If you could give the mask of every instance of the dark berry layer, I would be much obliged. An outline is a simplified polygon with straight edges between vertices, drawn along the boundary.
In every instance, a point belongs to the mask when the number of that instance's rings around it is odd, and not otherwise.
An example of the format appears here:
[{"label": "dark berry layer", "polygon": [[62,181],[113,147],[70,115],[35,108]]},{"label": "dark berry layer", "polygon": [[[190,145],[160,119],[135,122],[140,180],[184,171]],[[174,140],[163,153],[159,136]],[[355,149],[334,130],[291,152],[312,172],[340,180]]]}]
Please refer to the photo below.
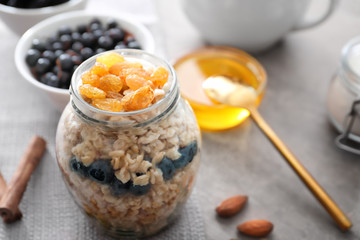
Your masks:
[{"label": "dark berry layer", "polygon": [[[111,159],[103,159],[94,161],[90,166],[86,167],[82,162],[77,160],[74,156],[70,161],[70,166],[71,170],[79,174],[80,176],[89,178],[99,183],[104,184],[109,184],[111,193],[115,196],[119,196],[126,193],[130,193],[136,196],[140,196],[145,194],[150,191],[151,185],[149,184],[141,186],[139,185],[134,185],[132,180],[124,183],[115,177],[113,168],[111,164]],[[166,157],[163,158],[162,161],[157,164],[157,166],[162,172],[164,180],[170,180],[175,174],[177,170],[186,167],[190,163],[191,163],[198,150],[197,142],[195,141],[184,147],[179,149],[179,151],[181,154],[180,158],[176,160],[172,160]],[[145,161],[153,161],[148,155]],[[143,173],[136,173],[137,177],[143,175]]]}]

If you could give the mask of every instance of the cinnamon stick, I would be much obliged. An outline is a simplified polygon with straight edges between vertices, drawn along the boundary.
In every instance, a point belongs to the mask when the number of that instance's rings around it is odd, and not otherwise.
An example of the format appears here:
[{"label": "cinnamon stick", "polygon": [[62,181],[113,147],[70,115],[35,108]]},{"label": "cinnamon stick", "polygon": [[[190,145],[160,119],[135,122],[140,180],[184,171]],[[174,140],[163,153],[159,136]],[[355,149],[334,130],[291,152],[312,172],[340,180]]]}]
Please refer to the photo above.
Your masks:
[{"label": "cinnamon stick", "polygon": [[46,147],[46,143],[44,139],[38,136],[34,136],[31,140],[15,172],[12,177],[0,202],[0,215],[5,219],[15,219],[16,214],[19,204],[26,189],[27,185],[32,173],[35,169],[40,161],[42,156],[45,151]]},{"label": "cinnamon stick", "polygon": [[[22,215],[21,211],[17,208],[15,213],[13,217],[14,218],[11,218],[4,216],[3,220],[5,221],[3,222],[9,223],[13,222],[17,220],[21,219]],[[0,171],[0,198],[1,200],[3,196],[6,191],[7,187],[6,182],[1,173]]]}]

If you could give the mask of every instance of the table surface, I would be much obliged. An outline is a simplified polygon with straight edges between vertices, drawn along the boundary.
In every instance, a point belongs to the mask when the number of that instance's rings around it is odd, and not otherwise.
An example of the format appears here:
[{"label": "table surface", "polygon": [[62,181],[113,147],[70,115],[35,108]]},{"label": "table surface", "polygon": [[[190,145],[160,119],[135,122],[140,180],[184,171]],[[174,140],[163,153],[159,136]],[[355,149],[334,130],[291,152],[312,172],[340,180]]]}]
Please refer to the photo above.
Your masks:
[{"label": "table surface", "polygon": [[[360,167],[359,156],[337,149],[334,144],[334,138],[338,135],[329,122],[326,109],[326,96],[329,83],[339,63],[341,49],[346,42],[360,33],[360,15],[342,3],[333,16],[323,24],[312,29],[291,33],[272,49],[260,55],[255,56],[264,66],[268,75],[268,84],[265,96],[259,110],[263,116],[303,164],[351,219],[354,225],[351,231],[344,233],[340,231],[328,215],[269,142],[252,122],[248,121],[237,127],[228,131],[216,133],[203,132],[202,162],[196,185],[197,193],[204,219],[207,239],[251,239],[237,233],[236,226],[244,221],[261,218],[271,220],[275,227],[273,232],[267,239],[281,240],[294,239],[316,239],[329,240],[342,239],[351,240],[360,239],[360,187],[359,183]],[[33,97],[36,92],[20,77],[13,63],[13,55],[17,37],[8,30],[4,30],[0,47],[1,55],[7,57],[0,60],[0,96],[10,90],[15,98],[20,96],[24,99],[21,103],[29,108],[17,113],[16,108],[25,109],[19,102],[6,99],[0,100],[0,111],[16,120],[10,125],[23,130],[25,137],[37,133],[55,138],[55,128],[60,114],[52,105],[40,96]],[[159,19],[155,26],[162,38],[163,53],[170,62],[204,44],[200,36],[183,15],[176,1],[155,0]],[[13,137],[14,129],[9,128],[9,123],[0,117],[0,167],[12,173],[15,166],[6,164],[6,158],[20,159],[22,152],[26,145],[26,141]],[[230,195],[244,194],[249,196],[248,203],[241,213],[231,218],[225,219],[218,218],[215,213],[215,206]],[[30,111],[38,113],[38,117],[31,120],[40,122],[30,130],[26,117]],[[22,142],[14,149],[8,149],[9,142]],[[54,139],[49,138],[49,145],[53,151]],[[8,174],[4,176],[8,180],[12,177]],[[11,157],[8,152],[17,153]]]},{"label": "table surface", "polygon": [[[329,83],[339,64],[341,48],[352,38],[360,34],[360,15],[358,9],[343,1],[332,17],[322,24],[312,29],[291,33],[272,49],[260,55],[255,56],[264,66],[268,75],[268,84],[265,96],[259,110],[263,116],[303,164],[351,219],[354,225],[351,231],[344,233],[339,230],[327,213],[311,194],[257,127],[250,120],[238,127],[229,131],[218,133],[203,133],[202,163],[198,178],[197,187],[206,225],[207,239],[249,239],[237,233],[236,226],[244,221],[261,218],[271,220],[274,224],[274,232],[266,239],[321,239],[325,240],[346,239],[360,239],[360,188],[359,181],[360,165],[359,156],[337,149],[333,140],[338,134],[329,123],[326,107],[326,96]],[[163,1],[161,1],[160,16],[169,21],[161,21],[164,30],[169,58],[175,59],[203,44],[200,36],[176,5],[167,4]],[[245,194],[249,196],[248,204],[241,213],[229,219],[219,219],[215,213],[215,206],[228,197],[237,194]],[[315,11],[322,6],[313,4],[311,8]],[[318,4],[324,4],[323,0]]]}]

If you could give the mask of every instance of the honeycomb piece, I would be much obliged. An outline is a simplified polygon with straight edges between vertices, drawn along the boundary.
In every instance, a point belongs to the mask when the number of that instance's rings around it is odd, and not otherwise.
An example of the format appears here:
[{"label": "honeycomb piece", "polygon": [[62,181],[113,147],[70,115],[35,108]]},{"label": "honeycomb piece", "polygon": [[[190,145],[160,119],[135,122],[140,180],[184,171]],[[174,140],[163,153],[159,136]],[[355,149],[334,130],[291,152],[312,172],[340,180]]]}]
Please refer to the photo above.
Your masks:
[{"label": "honeycomb piece", "polygon": [[160,88],[166,83],[168,79],[169,73],[166,69],[162,67],[157,67],[153,73],[152,73],[150,78],[151,80],[154,84],[156,88]]},{"label": "honeycomb piece", "polygon": [[89,72],[85,72],[81,77],[83,85],[84,84],[89,84],[95,87],[99,87],[100,83],[100,79],[98,75],[92,74]]},{"label": "honeycomb piece", "polygon": [[93,99],[101,99],[106,98],[106,93],[104,91],[89,84],[84,84],[80,86],[79,89],[80,94],[81,94],[88,98]]},{"label": "honeycomb piece", "polygon": [[138,110],[143,109],[149,106],[154,98],[154,92],[150,86],[145,86],[140,88],[134,92],[124,96],[121,102],[123,106],[125,111],[134,111]]},{"label": "honeycomb piece", "polygon": [[122,104],[120,100],[111,98],[107,98],[103,99],[93,99],[91,103],[93,106],[106,111],[119,112],[123,110]]},{"label": "honeycomb piece", "polygon": [[93,74],[98,75],[100,77],[104,76],[109,74],[109,73],[106,66],[103,64],[99,62],[96,62],[94,66],[90,69],[90,73]]},{"label": "honeycomb piece", "polygon": [[121,100],[123,97],[123,95],[119,93],[111,91],[107,91],[106,93],[106,97],[109,98],[111,98]]},{"label": "honeycomb piece", "polygon": [[123,81],[118,77],[114,75],[110,74],[109,74],[100,78],[100,84],[99,88],[105,91],[119,92],[122,89],[123,85]]},{"label": "honeycomb piece", "polygon": [[107,68],[108,69],[113,65],[116,63],[124,62],[125,61],[124,57],[119,54],[115,52],[109,52],[111,53],[107,53],[101,56],[97,57],[96,62],[104,64]]}]

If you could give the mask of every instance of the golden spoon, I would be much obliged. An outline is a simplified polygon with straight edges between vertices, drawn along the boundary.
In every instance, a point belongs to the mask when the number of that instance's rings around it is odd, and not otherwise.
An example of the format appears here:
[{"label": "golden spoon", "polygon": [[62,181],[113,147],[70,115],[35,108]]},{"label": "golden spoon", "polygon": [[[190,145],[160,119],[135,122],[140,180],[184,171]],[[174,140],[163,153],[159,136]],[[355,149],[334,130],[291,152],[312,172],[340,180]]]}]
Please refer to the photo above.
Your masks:
[{"label": "golden spoon", "polygon": [[265,121],[257,110],[256,105],[257,94],[254,88],[233,81],[228,78],[222,76],[208,77],[203,84],[203,88],[207,96],[211,99],[217,102],[235,107],[239,107],[247,109],[250,113],[250,116],[266,136],[269,139],[279,152],[287,161],[292,168],[330,215],[342,230],[345,231],[351,228],[352,223],[336,204],[290,151],[282,141]]}]

